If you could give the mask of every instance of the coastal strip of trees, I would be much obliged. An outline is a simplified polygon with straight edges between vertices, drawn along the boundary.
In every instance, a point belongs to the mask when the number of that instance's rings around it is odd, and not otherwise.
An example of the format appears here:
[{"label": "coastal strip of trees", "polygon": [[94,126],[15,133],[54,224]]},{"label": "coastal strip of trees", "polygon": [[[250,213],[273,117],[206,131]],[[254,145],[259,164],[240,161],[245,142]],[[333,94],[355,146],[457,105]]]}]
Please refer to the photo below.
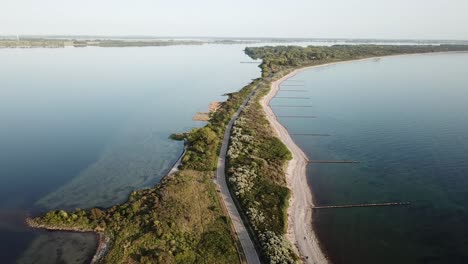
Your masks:
[{"label": "coastal strip of trees", "polygon": [[245,49],[246,54],[255,60],[262,60],[261,68],[263,77],[269,76],[270,73],[278,73],[308,66],[318,65],[333,62],[361,59],[366,58],[405,54],[431,53],[438,52],[451,52],[468,51],[468,45],[448,45],[340,45],[328,46],[310,46],[306,47],[294,46],[276,46],[254,47],[249,47]]}]

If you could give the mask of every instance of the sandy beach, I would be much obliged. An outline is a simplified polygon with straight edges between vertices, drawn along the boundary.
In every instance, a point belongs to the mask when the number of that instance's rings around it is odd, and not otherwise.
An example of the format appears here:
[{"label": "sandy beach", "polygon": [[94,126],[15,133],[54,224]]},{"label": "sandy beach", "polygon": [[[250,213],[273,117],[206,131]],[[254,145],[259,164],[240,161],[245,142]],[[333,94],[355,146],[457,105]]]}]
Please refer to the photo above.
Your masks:
[{"label": "sandy beach", "polygon": [[271,89],[267,95],[261,99],[260,103],[265,113],[267,118],[277,135],[288,148],[291,152],[293,157],[288,163],[286,171],[286,175],[288,186],[291,190],[291,197],[289,202],[288,215],[288,230],[287,237],[296,247],[301,257],[305,263],[318,263],[316,264],[329,263],[321,249],[312,227],[312,209],[313,203],[312,194],[307,182],[306,173],[307,157],[303,151],[297,146],[289,134],[286,128],[280,124],[269,104],[270,100],[277,94],[280,84],[287,79],[292,77],[301,71],[312,67],[308,67],[294,71],[278,80],[272,83]]}]

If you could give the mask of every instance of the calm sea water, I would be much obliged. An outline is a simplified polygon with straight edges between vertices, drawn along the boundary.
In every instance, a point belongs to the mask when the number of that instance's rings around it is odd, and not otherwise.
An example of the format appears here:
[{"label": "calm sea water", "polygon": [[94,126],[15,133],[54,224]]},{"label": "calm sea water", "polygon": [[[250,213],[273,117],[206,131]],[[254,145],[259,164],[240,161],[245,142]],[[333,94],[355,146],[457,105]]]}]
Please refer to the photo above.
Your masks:
[{"label": "calm sea water", "polygon": [[209,102],[225,100],[222,94],[237,90],[259,75],[260,70],[256,64],[240,64],[248,59],[243,52],[244,45],[205,45],[144,48],[124,48],[6,49],[0,50],[0,263],[11,263],[18,261],[24,263],[83,263],[94,253],[96,242],[93,234],[72,234],[68,233],[35,231],[25,227],[23,223],[25,216],[50,209],[63,208],[71,209],[98,206],[106,207],[124,201],[132,190],[156,184],[182,152],[182,143],[169,140],[169,135],[174,132],[182,132],[202,124],[191,120],[196,111],[207,111]]},{"label": "calm sea water", "polygon": [[[412,202],[408,207],[383,207],[343,209],[316,211],[314,222],[321,242],[334,263],[468,263],[468,53],[394,57],[336,65],[304,71],[283,84],[278,96],[293,96],[310,97],[310,99],[274,99],[271,105],[313,105],[309,108],[296,108],[274,107],[274,111],[280,115],[315,115],[316,119],[279,118],[292,134],[299,133],[327,134],[331,136],[307,136],[293,135],[294,139],[312,160],[357,160],[360,164],[309,164],[308,175],[314,195],[315,203],[319,205],[334,205],[388,202]],[[289,89],[306,91],[284,91]]]}]

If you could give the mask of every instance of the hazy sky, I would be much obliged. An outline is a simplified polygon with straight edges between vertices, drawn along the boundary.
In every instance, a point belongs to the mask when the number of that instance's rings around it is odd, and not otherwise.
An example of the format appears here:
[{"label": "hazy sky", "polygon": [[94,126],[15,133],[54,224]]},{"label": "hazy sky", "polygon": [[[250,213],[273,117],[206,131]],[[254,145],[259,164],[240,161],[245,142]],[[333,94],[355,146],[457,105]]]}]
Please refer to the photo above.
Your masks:
[{"label": "hazy sky", "polygon": [[392,38],[468,39],[468,0],[10,0],[0,0],[0,35],[9,34],[59,34],[124,35],[185,36],[272,37],[319,37]]}]

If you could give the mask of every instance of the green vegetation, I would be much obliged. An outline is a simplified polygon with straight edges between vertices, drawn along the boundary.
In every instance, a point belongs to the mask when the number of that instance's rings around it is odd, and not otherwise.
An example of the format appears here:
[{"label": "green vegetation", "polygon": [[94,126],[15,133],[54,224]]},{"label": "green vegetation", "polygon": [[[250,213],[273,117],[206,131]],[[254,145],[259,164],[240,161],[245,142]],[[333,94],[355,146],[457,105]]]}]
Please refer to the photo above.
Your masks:
[{"label": "green vegetation", "polygon": [[219,109],[211,114],[209,123],[205,127],[194,129],[190,132],[185,134],[185,138],[187,142],[187,151],[183,158],[182,169],[194,169],[204,171],[209,171],[216,170],[220,144],[224,133],[225,128],[231,117],[250,93],[259,81],[254,81],[239,91],[239,92],[228,94],[228,100],[222,103]]},{"label": "green vegetation", "polygon": [[284,168],[287,161],[292,158],[291,154],[284,144],[275,136],[266,118],[260,105],[259,100],[265,92],[269,90],[269,85],[260,85],[259,92],[249,103],[236,121],[231,134],[230,145],[228,152],[228,175],[231,187],[238,201],[262,251],[263,259],[268,263],[294,263],[298,260],[285,236],[287,224],[287,209],[290,192],[286,185]]},{"label": "green vegetation", "polygon": [[33,40],[0,40],[0,48],[62,48],[66,46],[67,42],[63,40],[46,40],[37,39]]},{"label": "green vegetation", "polygon": [[[228,151],[229,163],[228,170],[230,177],[229,181],[233,184],[234,189],[242,205],[246,209],[247,215],[251,215],[254,229],[260,231],[274,231],[280,233],[284,232],[286,225],[285,212],[289,195],[289,190],[285,187],[286,183],[283,168],[286,161],[291,158],[291,154],[284,144],[276,138],[267,121],[258,102],[256,101],[248,105],[242,115],[235,123],[231,137],[231,143]],[[254,217],[254,215],[258,215],[258,219]]]},{"label": "green vegetation", "polygon": [[171,134],[169,138],[173,140],[180,141],[181,141],[185,140],[186,136],[185,133],[173,133],[175,134]]},{"label": "green vegetation", "polygon": [[197,129],[195,129],[190,133],[189,133],[186,138],[188,145],[187,151],[182,160],[182,167],[185,169],[196,169],[206,171],[210,171],[216,169],[217,161],[218,147],[220,143],[220,140],[217,134],[208,126]]},{"label": "green vegetation", "polygon": [[317,65],[329,62],[352,60],[363,58],[384,56],[402,54],[407,54],[456,51],[468,51],[468,45],[376,45],[336,45],[329,47],[307,46],[309,47],[288,46],[262,47],[246,48],[245,52],[253,59],[262,59],[263,63],[260,65],[263,77],[269,76],[272,73],[277,73],[283,70],[290,70],[294,68],[298,68],[310,65]]},{"label": "green vegetation", "polygon": [[43,216],[31,220],[31,225],[53,229],[92,230],[103,233],[111,238],[112,243],[110,249],[101,261],[107,263],[238,263],[239,259],[233,239],[231,235],[229,223],[220,206],[211,173],[185,170],[166,178],[157,187],[133,192],[130,196],[128,202],[103,210],[96,208],[85,210],[78,209],[74,212],[52,211]]},{"label": "green vegetation", "polygon": [[93,46],[102,47],[141,47],[162,46],[185,45],[201,45],[206,43],[201,41],[179,40],[140,40],[136,41],[130,40],[85,40],[63,39],[47,39],[33,38],[31,39],[9,40],[0,40],[0,48],[62,48],[66,46],[81,47]]}]

